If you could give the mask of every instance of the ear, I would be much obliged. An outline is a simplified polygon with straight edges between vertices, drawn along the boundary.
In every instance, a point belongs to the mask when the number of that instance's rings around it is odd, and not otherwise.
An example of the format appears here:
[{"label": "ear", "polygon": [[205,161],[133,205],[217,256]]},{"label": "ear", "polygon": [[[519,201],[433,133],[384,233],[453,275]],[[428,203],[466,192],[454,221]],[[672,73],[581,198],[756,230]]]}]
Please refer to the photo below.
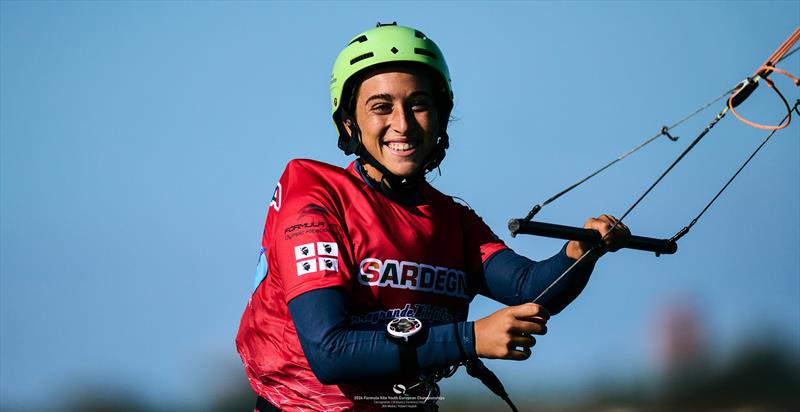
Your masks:
[{"label": "ear", "polygon": [[353,137],[353,123],[352,119],[348,116],[342,122],[345,129],[349,137]]},{"label": "ear", "polygon": [[355,154],[359,155],[360,139],[358,127],[354,120],[347,113],[343,112],[341,122],[344,133],[340,136],[338,144],[340,149],[344,151],[346,155]]}]

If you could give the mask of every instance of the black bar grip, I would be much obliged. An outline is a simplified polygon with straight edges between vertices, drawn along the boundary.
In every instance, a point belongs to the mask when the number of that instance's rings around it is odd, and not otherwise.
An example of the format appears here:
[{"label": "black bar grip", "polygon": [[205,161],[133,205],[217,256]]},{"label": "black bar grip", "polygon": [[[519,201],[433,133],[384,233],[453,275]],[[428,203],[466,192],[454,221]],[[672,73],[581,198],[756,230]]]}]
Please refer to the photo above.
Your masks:
[{"label": "black bar grip", "polygon": [[[527,234],[569,240],[599,243],[601,240],[601,235],[596,230],[539,222],[525,221],[518,219],[510,219],[508,226],[512,234]],[[668,239],[659,239],[637,236],[632,235],[628,243],[625,248],[654,252],[658,254],[674,254],[677,250],[677,243]]]}]

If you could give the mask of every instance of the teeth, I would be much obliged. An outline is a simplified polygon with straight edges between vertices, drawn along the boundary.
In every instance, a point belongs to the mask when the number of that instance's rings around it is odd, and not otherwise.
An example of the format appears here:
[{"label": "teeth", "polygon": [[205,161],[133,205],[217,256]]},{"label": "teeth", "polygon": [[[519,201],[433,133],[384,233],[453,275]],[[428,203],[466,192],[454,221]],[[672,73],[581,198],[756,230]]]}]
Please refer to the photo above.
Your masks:
[{"label": "teeth", "polygon": [[395,151],[405,151],[413,149],[416,147],[416,144],[407,143],[391,142],[393,143],[388,143],[389,148]]}]

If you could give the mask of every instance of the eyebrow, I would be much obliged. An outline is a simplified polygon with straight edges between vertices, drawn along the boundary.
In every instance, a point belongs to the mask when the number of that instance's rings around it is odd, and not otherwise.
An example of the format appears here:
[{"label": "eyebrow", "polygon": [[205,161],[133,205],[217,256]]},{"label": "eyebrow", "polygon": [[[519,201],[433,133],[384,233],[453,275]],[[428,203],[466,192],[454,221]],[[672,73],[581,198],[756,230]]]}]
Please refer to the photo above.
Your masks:
[{"label": "eyebrow", "polygon": [[[386,93],[377,94],[373,95],[366,99],[365,104],[366,106],[370,101],[379,99],[386,100],[392,100],[392,95]],[[415,91],[409,95],[409,98],[417,97],[419,96],[432,97],[430,93],[425,91]]]}]

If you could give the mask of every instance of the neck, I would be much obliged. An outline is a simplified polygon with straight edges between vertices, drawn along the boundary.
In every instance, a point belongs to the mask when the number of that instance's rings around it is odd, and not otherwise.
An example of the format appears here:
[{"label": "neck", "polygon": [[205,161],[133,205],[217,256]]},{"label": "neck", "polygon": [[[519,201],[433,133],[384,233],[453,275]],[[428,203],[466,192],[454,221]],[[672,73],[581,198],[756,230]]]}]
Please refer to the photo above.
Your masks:
[{"label": "neck", "polygon": [[385,173],[365,159],[360,159],[360,163],[364,171],[371,180],[382,183],[385,186],[391,189],[401,191],[407,191],[411,188],[416,190],[421,182],[424,181],[424,177],[417,175],[405,178],[403,177],[389,174],[388,177]]},{"label": "neck", "polygon": [[420,179],[407,182],[407,184],[397,184],[393,186],[389,179],[384,178],[384,174],[361,158],[356,163],[356,167],[359,172],[366,183],[374,189],[382,193],[393,200],[401,203],[416,204],[421,202],[422,198],[419,191],[420,185],[425,179]]},{"label": "neck", "polygon": [[[381,182],[383,179],[383,173],[371,165],[363,161],[361,164],[365,172],[370,179],[376,182]],[[391,184],[387,181],[383,183],[388,187],[391,188]]]}]

